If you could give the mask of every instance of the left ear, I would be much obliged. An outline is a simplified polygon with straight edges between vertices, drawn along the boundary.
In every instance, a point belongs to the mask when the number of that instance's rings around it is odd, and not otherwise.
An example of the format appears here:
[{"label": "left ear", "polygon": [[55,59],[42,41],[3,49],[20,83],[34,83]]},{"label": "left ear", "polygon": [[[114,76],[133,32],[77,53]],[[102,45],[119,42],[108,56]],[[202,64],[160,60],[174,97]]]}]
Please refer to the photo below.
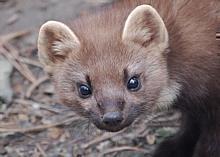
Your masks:
[{"label": "left ear", "polygon": [[155,44],[158,46],[163,46],[167,47],[168,45],[168,33],[165,25],[162,19],[159,14],[154,8],[149,5],[143,5],[136,7],[130,14],[127,19],[125,24],[122,36],[122,41],[125,42],[131,42],[139,44],[144,46],[148,46],[151,44]]},{"label": "left ear", "polygon": [[79,40],[78,38],[72,30],[66,25],[60,22],[54,21],[49,21],[47,22],[41,26],[39,33],[38,42],[38,50],[39,58],[40,62],[44,65],[44,70],[51,74],[55,66],[56,65],[64,62],[67,57],[71,54],[73,55],[77,53],[80,49],[81,45]]}]

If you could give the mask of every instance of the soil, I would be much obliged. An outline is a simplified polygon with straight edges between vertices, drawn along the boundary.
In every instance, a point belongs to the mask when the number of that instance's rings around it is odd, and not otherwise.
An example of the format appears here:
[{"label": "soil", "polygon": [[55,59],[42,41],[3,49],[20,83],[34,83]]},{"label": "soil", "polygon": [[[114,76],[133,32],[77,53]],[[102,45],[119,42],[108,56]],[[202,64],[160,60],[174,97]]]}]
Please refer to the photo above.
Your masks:
[{"label": "soil", "polygon": [[36,44],[39,27],[47,20],[56,20],[64,22],[68,22],[85,13],[99,8],[104,5],[111,3],[111,0],[42,0],[35,1],[25,0],[0,0],[0,53],[13,65],[14,69],[11,75],[10,80],[14,95],[13,100],[10,104],[6,103],[0,99],[0,157],[85,157],[103,156],[128,157],[150,157],[156,145],[165,138],[176,132],[178,125],[179,113],[173,112],[159,113],[153,116],[140,117],[132,126],[118,133],[110,133],[98,130],[86,119],[79,117],[69,108],[57,103],[57,99],[49,77],[43,72],[42,67],[38,60]]}]

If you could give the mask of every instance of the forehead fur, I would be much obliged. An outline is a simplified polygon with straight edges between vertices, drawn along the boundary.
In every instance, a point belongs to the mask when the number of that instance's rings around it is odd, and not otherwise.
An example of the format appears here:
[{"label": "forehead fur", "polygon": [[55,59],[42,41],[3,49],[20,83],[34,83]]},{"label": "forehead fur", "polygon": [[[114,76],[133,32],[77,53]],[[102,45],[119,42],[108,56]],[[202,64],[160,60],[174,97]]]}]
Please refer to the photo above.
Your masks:
[{"label": "forehead fur", "polygon": [[[106,80],[107,76],[109,79],[118,80],[122,80],[124,74],[124,70],[128,70],[129,73],[132,73],[132,70],[134,70],[134,66],[138,67],[140,71],[145,69],[143,63],[142,65],[143,57],[145,56],[138,55],[142,52],[140,51],[134,51],[136,50],[126,48],[122,43],[120,44],[113,42],[112,43],[106,42],[105,47],[104,45],[100,45],[96,47],[93,43],[87,43],[76,56],[72,57],[67,61],[70,62],[69,66],[77,66],[75,65],[76,63],[79,67],[75,69],[76,71],[74,72],[82,73],[84,76],[87,75],[93,79],[97,79],[99,76],[99,79],[105,78]],[[74,63],[74,65],[71,64]]]},{"label": "forehead fur", "polygon": [[[130,12],[133,8],[128,10],[125,5],[120,13],[115,7],[109,9],[113,9],[114,13],[112,15],[105,11],[105,12],[92,15],[87,17],[81,18],[75,21],[72,26],[74,32],[79,38],[81,45],[81,49],[77,56],[73,55],[72,60],[78,62],[85,69],[87,69],[87,73],[96,75],[98,70],[99,75],[108,75],[108,76],[112,74],[117,75],[123,74],[123,70],[126,69],[131,73],[138,69],[141,73],[146,67],[144,63],[146,58],[149,57],[148,54],[153,51],[152,48],[146,47],[133,42],[127,43],[122,39],[123,30],[125,26],[125,22]],[[150,57],[153,58],[157,56],[156,51],[155,54],[151,54]],[[150,60],[148,63],[151,64]],[[139,27],[143,26],[136,26]]]}]

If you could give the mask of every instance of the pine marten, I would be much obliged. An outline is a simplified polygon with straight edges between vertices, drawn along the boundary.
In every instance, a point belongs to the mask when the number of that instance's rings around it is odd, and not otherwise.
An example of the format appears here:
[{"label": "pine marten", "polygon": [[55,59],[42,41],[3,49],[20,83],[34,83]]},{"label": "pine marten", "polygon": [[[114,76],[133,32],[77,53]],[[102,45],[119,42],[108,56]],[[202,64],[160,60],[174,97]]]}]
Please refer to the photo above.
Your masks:
[{"label": "pine marten", "polygon": [[39,58],[46,71],[52,75],[56,91],[62,103],[69,106],[82,116],[88,118],[100,129],[115,132],[127,127],[141,114],[154,114],[158,109],[162,110],[173,107],[182,112],[182,124],[178,133],[174,136],[161,143],[155,152],[154,157],[220,157],[220,50],[215,36],[218,25],[220,5],[218,0],[121,0],[94,13],[78,18],[68,26],[60,22],[54,21],[45,22],[40,29],[38,41]]}]

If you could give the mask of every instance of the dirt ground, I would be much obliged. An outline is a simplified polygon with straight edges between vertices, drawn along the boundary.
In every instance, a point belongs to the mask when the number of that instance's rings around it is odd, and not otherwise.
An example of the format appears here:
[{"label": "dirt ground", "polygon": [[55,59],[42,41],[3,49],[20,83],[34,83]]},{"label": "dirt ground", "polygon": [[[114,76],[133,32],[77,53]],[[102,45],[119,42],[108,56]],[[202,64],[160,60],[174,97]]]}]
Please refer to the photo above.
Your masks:
[{"label": "dirt ground", "polygon": [[[100,157],[104,156],[115,157],[150,157],[157,144],[166,137],[171,135],[178,129],[178,124],[179,114],[171,112],[159,113],[152,116],[141,117],[130,127],[118,133],[110,133],[98,130],[87,120],[77,116],[71,109],[57,103],[53,86],[48,76],[43,72],[42,67],[37,58],[37,51],[36,44],[38,31],[41,24],[48,20],[58,20],[63,22],[67,22],[77,17],[112,2],[108,0],[35,0],[0,0],[0,57],[3,56],[9,63],[13,67],[13,71],[10,76],[10,84],[13,94],[12,100],[8,102],[0,98],[0,157],[85,157]],[[0,93],[4,93],[7,89],[2,89]]]}]

